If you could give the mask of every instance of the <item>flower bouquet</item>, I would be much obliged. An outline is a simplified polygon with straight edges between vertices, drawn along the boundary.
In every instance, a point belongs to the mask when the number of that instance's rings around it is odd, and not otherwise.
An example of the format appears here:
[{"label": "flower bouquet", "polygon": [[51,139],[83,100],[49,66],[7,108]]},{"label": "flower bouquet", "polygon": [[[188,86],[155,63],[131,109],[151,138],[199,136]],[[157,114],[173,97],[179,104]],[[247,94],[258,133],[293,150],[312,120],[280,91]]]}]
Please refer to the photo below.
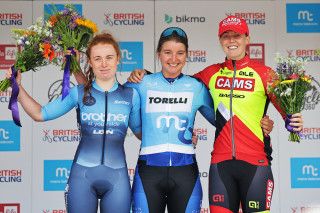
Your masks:
[{"label": "flower bouquet", "polygon": [[78,72],[81,70],[80,66],[77,61],[73,48],[77,49],[80,52],[84,52],[87,47],[88,43],[93,37],[94,34],[98,32],[96,24],[80,15],[79,13],[73,5],[66,3],[64,9],[60,12],[53,4],[52,15],[45,14],[47,20],[52,24],[54,33],[59,39],[59,44],[60,50],[66,53],[68,49],[72,51],[72,56],[66,55],[66,59],[62,66],[64,73],[63,84],[62,99],[67,96],[69,92],[69,88],[70,76],[74,72]]},{"label": "flower bouquet", "polygon": [[[57,64],[54,51],[57,46],[57,40],[53,38],[52,27],[50,23],[46,22],[42,25],[43,20],[40,16],[34,24],[25,30],[21,29],[12,29],[11,31],[14,35],[15,42],[17,47],[20,46],[22,51],[16,53],[15,63],[13,67],[15,71],[19,69],[23,72],[29,71],[31,70],[36,71],[40,67],[47,65],[51,62],[55,62]],[[6,91],[9,87],[14,76],[10,79],[5,78],[0,84],[0,91]]]},{"label": "flower bouquet", "polygon": [[282,111],[284,113],[287,115],[285,119],[286,127],[290,132],[289,141],[300,142],[300,133],[294,131],[292,127],[289,125],[292,114],[299,113],[301,110],[306,94],[306,93],[311,86],[311,77],[306,75],[305,72],[304,65],[307,63],[304,60],[295,56],[283,57],[277,52],[276,62],[277,60],[277,66],[275,72],[271,76],[271,82],[268,86],[268,93],[274,97]]}]

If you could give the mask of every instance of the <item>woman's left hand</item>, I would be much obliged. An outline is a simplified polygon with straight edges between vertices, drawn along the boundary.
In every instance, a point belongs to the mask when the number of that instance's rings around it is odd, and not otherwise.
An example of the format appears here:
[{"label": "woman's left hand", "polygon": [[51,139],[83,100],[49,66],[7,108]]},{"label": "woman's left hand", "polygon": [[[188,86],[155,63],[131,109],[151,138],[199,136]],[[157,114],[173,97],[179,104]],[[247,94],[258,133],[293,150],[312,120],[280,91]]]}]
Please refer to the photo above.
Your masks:
[{"label": "woman's left hand", "polygon": [[303,119],[301,114],[299,113],[295,113],[297,114],[292,114],[292,118],[289,120],[292,121],[288,124],[291,126],[296,127],[292,129],[295,130],[293,131],[300,132],[303,128]]}]

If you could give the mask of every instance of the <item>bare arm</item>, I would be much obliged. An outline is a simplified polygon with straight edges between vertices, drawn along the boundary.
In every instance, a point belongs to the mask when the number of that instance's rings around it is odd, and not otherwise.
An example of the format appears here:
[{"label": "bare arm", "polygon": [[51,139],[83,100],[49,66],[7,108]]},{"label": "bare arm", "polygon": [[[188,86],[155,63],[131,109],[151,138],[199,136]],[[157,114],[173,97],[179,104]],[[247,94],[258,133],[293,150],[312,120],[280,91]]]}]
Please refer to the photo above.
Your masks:
[{"label": "bare arm", "polygon": [[133,134],[141,141],[142,139],[142,131],[137,132]]},{"label": "bare arm", "polygon": [[[19,92],[18,99],[21,105],[27,114],[35,121],[44,121],[44,120],[41,113],[41,108],[42,106],[31,97],[25,90],[21,84],[21,70],[18,70],[17,76],[16,79],[17,82],[20,90]],[[12,71],[10,67],[6,75],[7,78],[10,78],[12,74]]]},{"label": "bare arm", "polygon": [[[83,72],[82,71],[83,70],[78,71],[77,73],[75,72],[73,72],[73,74],[78,84],[86,84],[87,80]],[[73,50],[76,54],[76,57],[79,64],[80,61],[80,55],[79,51],[74,48]],[[71,54],[71,50],[67,50],[67,55],[70,55]]]},{"label": "bare arm", "polygon": [[127,82],[134,83],[141,83],[142,80],[144,75],[146,74],[146,71],[143,69],[134,69],[131,73],[127,80],[129,81]]}]

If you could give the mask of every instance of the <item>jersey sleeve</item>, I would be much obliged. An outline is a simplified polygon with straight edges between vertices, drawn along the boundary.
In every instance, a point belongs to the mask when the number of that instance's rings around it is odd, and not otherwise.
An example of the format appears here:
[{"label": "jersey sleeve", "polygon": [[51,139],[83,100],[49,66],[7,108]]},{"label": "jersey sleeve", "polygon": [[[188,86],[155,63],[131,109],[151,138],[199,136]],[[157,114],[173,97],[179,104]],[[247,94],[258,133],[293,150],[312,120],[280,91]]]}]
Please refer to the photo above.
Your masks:
[{"label": "jersey sleeve", "polygon": [[134,88],[135,90],[139,92],[140,84],[138,83],[134,83],[126,82],[124,85],[124,86]]},{"label": "jersey sleeve", "polygon": [[78,91],[77,86],[74,86],[74,87],[70,89],[69,95],[66,96],[63,101],[61,96],[57,99],[53,101],[42,107],[41,111],[44,121],[52,120],[57,118],[67,113],[68,112],[77,105],[78,97]]},{"label": "jersey sleeve", "polygon": [[213,99],[210,93],[207,88],[203,85],[202,89],[201,87],[200,95],[198,96],[200,99],[198,103],[202,103],[199,109],[199,111],[205,118],[205,119],[213,125],[215,126],[215,111],[214,106]]},{"label": "jersey sleeve", "polygon": [[133,104],[129,119],[129,126],[133,133],[138,132],[142,130],[141,114],[140,105],[140,97],[138,93],[134,88],[133,91],[133,100],[132,102]]}]

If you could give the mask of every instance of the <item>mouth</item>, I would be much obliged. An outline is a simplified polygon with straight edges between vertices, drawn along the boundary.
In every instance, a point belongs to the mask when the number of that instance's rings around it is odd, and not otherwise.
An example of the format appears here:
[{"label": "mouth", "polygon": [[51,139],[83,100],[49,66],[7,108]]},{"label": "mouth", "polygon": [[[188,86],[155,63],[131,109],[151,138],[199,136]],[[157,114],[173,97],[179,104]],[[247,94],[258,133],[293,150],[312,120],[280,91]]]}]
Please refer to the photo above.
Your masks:
[{"label": "mouth", "polygon": [[174,67],[178,66],[180,64],[172,64],[168,63],[169,66]]},{"label": "mouth", "polygon": [[237,46],[228,46],[228,49],[231,50],[235,50],[239,47]]}]

